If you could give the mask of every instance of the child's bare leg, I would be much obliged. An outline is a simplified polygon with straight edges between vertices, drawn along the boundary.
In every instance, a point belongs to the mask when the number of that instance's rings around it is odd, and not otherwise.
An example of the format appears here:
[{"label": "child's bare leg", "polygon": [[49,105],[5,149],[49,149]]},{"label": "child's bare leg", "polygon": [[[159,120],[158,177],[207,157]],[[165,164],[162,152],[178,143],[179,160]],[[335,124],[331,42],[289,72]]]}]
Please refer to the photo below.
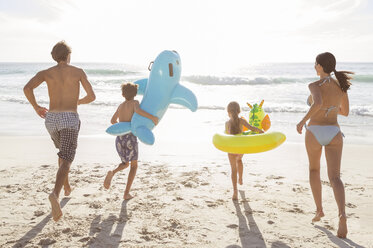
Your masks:
[{"label": "child's bare leg", "polygon": [[[66,180],[64,182],[64,186],[63,184],[64,190],[64,194],[65,196],[69,196],[70,195],[72,190],[71,189],[71,185],[70,187],[68,175],[67,173]],[[58,159],[59,168],[62,162],[62,159],[60,158],[58,158]]]},{"label": "child's bare leg", "polygon": [[234,192],[232,198],[232,200],[238,200],[237,180],[237,169],[236,160],[236,156],[237,155],[228,153],[228,156],[231,167],[231,178]]},{"label": "child's bare leg", "polygon": [[61,208],[58,200],[60,192],[66,180],[67,175],[68,175],[71,163],[65,160],[61,159],[61,162],[56,176],[56,180],[55,187],[53,191],[49,196],[50,204],[51,202],[52,212],[52,216],[54,220],[54,221],[58,221],[61,218],[62,214]]},{"label": "child's bare leg", "polygon": [[237,166],[238,178],[238,182],[241,186],[243,183],[243,164],[242,159],[243,155],[237,155],[237,163],[236,161]]},{"label": "child's bare leg", "polygon": [[129,193],[134,179],[135,177],[138,165],[137,160],[133,160],[132,162],[131,160],[131,164],[130,171],[128,177],[127,183],[124,195],[124,200],[128,200],[134,197]]},{"label": "child's bare leg", "polygon": [[119,164],[117,168],[112,171],[109,171],[106,176],[104,182],[104,186],[106,189],[110,189],[109,188],[111,184],[111,181],[114,175],[118,172],[128,167],[129,165],[129,163],[127,162],[125,163],[123,163]]}]

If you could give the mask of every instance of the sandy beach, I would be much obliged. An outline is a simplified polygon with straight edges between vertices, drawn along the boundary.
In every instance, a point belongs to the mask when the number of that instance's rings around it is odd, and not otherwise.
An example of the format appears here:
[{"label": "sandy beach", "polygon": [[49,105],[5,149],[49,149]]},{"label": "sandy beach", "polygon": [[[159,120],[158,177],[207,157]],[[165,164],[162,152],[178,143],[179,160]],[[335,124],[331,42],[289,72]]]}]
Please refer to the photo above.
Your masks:
[{"label": "sandy beach", "polygon": [[[287,1],[209,1],[187,0],[178,1],[68,0],[60,1],[32,0],[0,1],[0,248],[80,248],[153,248],[373,248],[373,0]],[[267,132],[280,132],[287,137],[282,144],[267,152],[243,155],[243,177],[239,156],[230,156],[214,147],[212,139],[216,133],[240,133],[237,122],[239,116]],[[307,138],[307,147],[310,152],[312,185],[320,216],[325,215],[320,221],[313,223],[316,207],[309,181],[309,161],[305,146],[306,124],[320,145],[329,145],[328,159],[332,188],[329,179],[324,147],[322,152],[320,174],[322,190],[322,207],[320,201],[318,161],[319,151],[315,140]],[[139,136],[137,153],[135,138],[115,144],[115,138],[104,131],[116,121],[131,121],[131,132]],[[138,159],[137,174],[127,168],[114,175],[109,190],[107,186],[112,171],[122,162],[117,150],[124,148],[129,161]],[[67,173],[72,190],[71,194],[58,193]],[[234,158],[240,175],[238,189],[233,184]],[[250,143],[258,147],[262,140],[273,146],[271,134]],[[56,150],[51,135],[61,150],[60,171]],[[339,131],[343,134],[343,149],[340,169],[339,162],[341,139]],[[345,235],[344,216],[347,216],[347,238],[337,238]],[[138,82],[137,92],[134,86],[121,86],[131,82]],[[256,105],[264,111],[265,123],[258,111]],[[56,199],[58,194],[62,213],[62,217]]]},{"label": "sandy beach", "polygon": [[345,184],[349,233],[347,239],[340,239],[335,236],[338,223],[337,208],[326,174],[325,159],[322,160],[323,199],[326,216],[318,223],[310,224],[315,209],[308,182],[307,159],[303,144],[288,142],[276,149],[262,154],[244,155],[244,184],[239,187],[239,202],[231,201],[231,186],[229,165],[225,154],[208,145],[186,150],[180,147],[173,150],[161,142],[153,147],[141,145],[139,168],[132,191],[137,197],[128,201],[123,201],[123,194],[128,173],[128,169],[115,177],[109,190],[104,190],[103,183],[106,172],[114,167],[117,160],[111,137],[80,136],[76,160],[71,168],[70,179],[73,189],[71,195],[60,199],[64,215],[57,224],[51,219],[48,198],[53,186],[57,166],[54,149],[48,136],[1,136],[0,141],[0,247],[218,247],[373,247],[373,218],[371,214],[373,187],[371,160],[372,146],[346,145],[344,149],[342,172],[342,178]]}]

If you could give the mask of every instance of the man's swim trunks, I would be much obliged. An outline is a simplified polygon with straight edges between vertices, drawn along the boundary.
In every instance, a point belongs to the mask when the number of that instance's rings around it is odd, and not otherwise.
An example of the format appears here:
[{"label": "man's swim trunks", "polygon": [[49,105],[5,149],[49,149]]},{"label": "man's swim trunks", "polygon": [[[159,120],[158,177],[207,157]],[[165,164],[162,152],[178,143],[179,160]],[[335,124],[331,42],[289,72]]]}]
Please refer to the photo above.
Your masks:
[{"label": "man's swim trunks", "polygon": [[131,133],[129,133],[122,136],[118,136],[115,143],[118,154],[120,157],[122,162],[125,163],[134,160],[138,160],[138,144],[137,137]]},{"label": "man's swim trunks", "polygon": [[78,134],[80,129],[80,124],[79,115],[74,112],[47,112],[45,120],[45,125],[55,145],[55,147],[59,149],[58,156],[62,159],[71,162],[73,161],[75,156],[77,145]]}]

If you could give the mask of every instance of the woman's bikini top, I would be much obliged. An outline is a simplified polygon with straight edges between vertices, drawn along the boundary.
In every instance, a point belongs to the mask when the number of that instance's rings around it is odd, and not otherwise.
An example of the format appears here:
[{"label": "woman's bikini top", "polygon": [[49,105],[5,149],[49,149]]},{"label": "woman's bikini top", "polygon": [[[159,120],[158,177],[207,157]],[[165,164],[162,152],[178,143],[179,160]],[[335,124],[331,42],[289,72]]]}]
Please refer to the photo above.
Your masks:
[{"label": "woman's bikini top", "polygon": [[[337,109],[337,107],[335,106],[331,106],[327,108],[323,108],[321,109],[326,111],[325,116],[326,117],[328,116],[329,112],[330,112],[335,109]],[[325,77],[321,83],[318,85],[321,86],[325,83],[330,83],[332,78],[330,74],[329,76]],[[312,105],[310,103],[307,98],[307,105],[310,106]],[[338,81],[335,81],[338,86],[340,86]]]}]

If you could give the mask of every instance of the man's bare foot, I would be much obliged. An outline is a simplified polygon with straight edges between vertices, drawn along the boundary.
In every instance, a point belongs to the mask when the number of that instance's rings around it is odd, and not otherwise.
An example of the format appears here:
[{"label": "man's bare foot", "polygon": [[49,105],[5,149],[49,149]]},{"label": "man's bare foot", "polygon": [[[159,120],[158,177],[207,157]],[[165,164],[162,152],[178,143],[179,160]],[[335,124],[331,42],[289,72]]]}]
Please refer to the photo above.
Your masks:
[{"label": "man's bare foot", "polygon": [[104,187],[107,189],[111,188],[110,187],[112,178],[114,174],[113,171],[109,171],[106,176],[104,182]]},{"label": "man's bare foot", "polygon": [[65,196],[69,196],[70,195],[72,190],[70,186],[66,187],[64,187],[64,194]]},{"label": "man's bare foot", "polygon": [[324,218],[324,215],[323,210],[319,210],[321,211],[317,211],[314,218],[313,217],[312,222],[316,222],[320,221],[323,216]]},{"label": "man's bare foot", "polygon": [[243,179],[241,178],[239,178],[238,183],[241,185],[243,185]]},{"label": "man's bare foot", "polygon": [[57,222],[62,216],[62,213],[60,205],[58,201],[58,199],[54,193],[51,193],[49,196],[49,200],[51,204],[52,210],[52,214],[53,220]]},{"label": "man's bare foot", "polygon": [[128,193],[126,194],[125,192],[124,196],[124,200],[129,200],[133,198],[135,197]]},{"label": "man's bare foot", "polygon": [[348,230],[347,232],[347,219],[345,214],[339,216],[339,227],[337,232],[337,236],[340,238],[346,238]]},{"label": "man's bare foot", "polygon": [[232,198],[233,201],[237,201],[238,199],[238,194],[237,190],[234,190],[234,192]]}]

